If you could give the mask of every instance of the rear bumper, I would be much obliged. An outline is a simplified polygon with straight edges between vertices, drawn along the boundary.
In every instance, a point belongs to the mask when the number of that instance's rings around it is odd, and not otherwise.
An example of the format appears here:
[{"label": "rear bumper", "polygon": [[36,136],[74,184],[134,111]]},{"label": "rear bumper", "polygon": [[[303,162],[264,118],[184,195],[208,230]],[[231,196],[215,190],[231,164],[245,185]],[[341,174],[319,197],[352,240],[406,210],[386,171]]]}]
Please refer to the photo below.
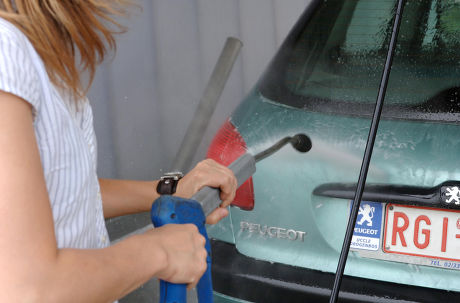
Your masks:
[{"label": "rear bumper", "polygon": [[[313,302],[317,303],[328,302],[334,279],[334,274],[276,263],[257,260],[240,254],[234,245],[216,240],[211,240],[213,259],[212,270],[214,291],[236,298],[253,302],[273,303],[286,302]],[[339,302],[379,302],[383,303],[410,302],[460,302],[460,293],[398,284],[360,278],[344,276],[339,297]]]}]

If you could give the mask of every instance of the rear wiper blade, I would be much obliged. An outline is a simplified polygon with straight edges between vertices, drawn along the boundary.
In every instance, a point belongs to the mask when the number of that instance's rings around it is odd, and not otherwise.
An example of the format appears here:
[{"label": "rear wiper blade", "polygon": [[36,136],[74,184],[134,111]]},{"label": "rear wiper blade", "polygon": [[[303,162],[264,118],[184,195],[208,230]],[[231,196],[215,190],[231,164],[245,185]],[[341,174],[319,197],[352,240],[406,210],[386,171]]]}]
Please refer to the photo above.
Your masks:
[{"label": "rear wiper blade", "polygon": [[[406,185],[382,184],[366,184],[362,196],[362,200],[383,203],[392,203],[406,205],[444,209],[460,209],[460,181],[453,180],[444,182],[433,187],[429,187]],[[347,201],[353,200],[357,185],[356,183],[326,183],[314,188],[313,195],[343,199]]]}]

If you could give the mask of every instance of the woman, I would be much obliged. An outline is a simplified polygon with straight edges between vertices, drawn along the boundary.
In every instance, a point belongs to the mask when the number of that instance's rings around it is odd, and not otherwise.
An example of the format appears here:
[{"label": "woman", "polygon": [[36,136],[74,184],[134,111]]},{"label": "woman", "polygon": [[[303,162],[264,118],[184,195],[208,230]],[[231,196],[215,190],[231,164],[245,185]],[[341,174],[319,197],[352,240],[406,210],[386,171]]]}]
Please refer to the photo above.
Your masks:
[{"label": "woman", "polygon": [[[194,287],[206,267],[204,239],[192,225],[170,225],[130,237],[110,247],[103,218],[147,211],[158,196],[155,189],[157,181],[98,180],[96,174],[96,154],[91,108],[85,96],[86,88],[80,82],[80,72],[87,71],[92,79],[96,65],[102,60],[106,51],[105,45],[114,46],[113,34],[121,29],[112,17],[123,13],[127,0],[0,0],[0,269],[0,302],[111,302],[123,296],[153,277]],[[222,206],[208,217],[208,223],[215,223],[228,214],[225,208],[233,198],[236,188],[236,180],[228,169],[210,160],[204,160],[178,182],[176,195],[190,197],[204,185],[221,188]]]}]

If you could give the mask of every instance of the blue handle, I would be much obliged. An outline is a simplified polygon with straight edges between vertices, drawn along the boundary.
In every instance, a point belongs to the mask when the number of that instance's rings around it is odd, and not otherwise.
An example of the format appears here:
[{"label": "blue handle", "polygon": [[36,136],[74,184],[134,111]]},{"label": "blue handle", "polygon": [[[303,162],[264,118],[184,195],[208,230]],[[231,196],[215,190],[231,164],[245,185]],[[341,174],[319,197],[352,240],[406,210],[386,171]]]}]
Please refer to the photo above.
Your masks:
[{"label": "blue handle", "polygon": [[[153,203],[151,211],[151,219],[155,227],[160,227],[166,224],[187,224],[191,223],[196,225],[200,233],[206,238],[206,242],[205,246],[208,253],[207,262],[207,269],[197,285],[198,303],[213,303],[213,298],[211,274],[211,252],[210,243],[206,233],[205,222],[206,219],[200,204],[197,201],[168,195],[163,195]],[[186,284],[175,284],[164,281],[160,281],[160,303],[186,303]]]}]

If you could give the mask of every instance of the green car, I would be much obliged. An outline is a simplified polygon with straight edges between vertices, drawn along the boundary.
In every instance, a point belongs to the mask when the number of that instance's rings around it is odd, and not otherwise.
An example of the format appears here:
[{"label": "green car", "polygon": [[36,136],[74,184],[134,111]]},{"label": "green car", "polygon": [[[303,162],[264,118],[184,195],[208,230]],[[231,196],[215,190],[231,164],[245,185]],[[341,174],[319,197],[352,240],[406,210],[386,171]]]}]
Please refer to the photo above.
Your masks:
[{"label": "green car", "polygon": [[[213,250],[213,279],[216,302],[328,302],[349,216],[392,30],[396,0],[329,0],[311,2],[254,88],[220,129],[210,146],[208,156],[227,165],[247,151],[257,154],[284,138],[304,133],[311,139],[311,151],[302,153],[287,145],[272,155],[258,162],[256,174],[239,189],[229,217],[217,225],[208,228]],[[460,302],[460,0],[409,0],[405,6],[383,110],[364,191],[357,219],[338,302]]]}]

